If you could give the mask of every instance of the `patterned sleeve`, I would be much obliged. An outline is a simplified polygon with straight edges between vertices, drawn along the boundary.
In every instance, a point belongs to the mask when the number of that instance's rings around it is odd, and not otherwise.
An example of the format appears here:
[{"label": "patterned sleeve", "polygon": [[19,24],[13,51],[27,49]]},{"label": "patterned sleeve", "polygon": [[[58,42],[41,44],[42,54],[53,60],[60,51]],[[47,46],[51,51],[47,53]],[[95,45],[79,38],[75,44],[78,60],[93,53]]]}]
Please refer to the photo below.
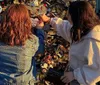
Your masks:
[{"label": "patterned sleeve", "polygon": [[26,52],[24,52],[27,56],[31,57],[35,55],[36,51],[37,51],[39,46],[39,42],[38,37],[37,37],[34,35],[32,35],[30,39],[28,39],[24,47],[26,49],[24,51]]}]

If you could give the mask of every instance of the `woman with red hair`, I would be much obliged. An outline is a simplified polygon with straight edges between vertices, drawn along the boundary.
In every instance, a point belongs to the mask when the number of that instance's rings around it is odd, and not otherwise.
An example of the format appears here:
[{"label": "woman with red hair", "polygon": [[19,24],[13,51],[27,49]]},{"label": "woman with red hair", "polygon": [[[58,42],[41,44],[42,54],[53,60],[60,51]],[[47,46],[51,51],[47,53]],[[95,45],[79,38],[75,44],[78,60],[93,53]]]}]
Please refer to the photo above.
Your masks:
[{"label": "woman with red hair", "polygon": [[29,14],[27,8],[22,4],[13,4],[9,7],[8,7],[4,14],[3,19],[0,25],[0,85],[34,85],[34,78],[32,74],[33,67],[32,66],[32,55],[33,57],[38,48],[38,38],[34,35],[31,32],[31,22]]}]

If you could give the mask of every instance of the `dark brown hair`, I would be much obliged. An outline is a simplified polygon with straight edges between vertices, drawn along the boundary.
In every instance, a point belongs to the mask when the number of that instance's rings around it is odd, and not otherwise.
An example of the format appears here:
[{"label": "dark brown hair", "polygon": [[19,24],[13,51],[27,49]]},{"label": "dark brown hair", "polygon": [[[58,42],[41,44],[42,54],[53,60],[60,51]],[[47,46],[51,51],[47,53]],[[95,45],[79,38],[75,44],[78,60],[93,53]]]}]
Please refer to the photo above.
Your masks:
[{"label": "dark brown hair", "polygon": [[0,29],[0,41],[1,41],[9,45],[23,45],[27,39],[28,39],[31,34],[31,23],[28,11],[26,7],[22,4],[12,4],[5,12],[5,14],[3,18],[3,21],[1,22]]},{"label": "dark brown hair", "polygon": [[71,30],[72,40],[74,41],[78,41],[79,40],[89,32],[91,31],[89,30],[92,30],[94,26],[98,25],[99,24],[100,24],[99,18],[97,16],[94,9],[93,8],[89,2],[83,1],[74,1],[76,2],[72,2],[69,7],[69,14],[71,15],[72,23],[73,21],[73,26]]}]

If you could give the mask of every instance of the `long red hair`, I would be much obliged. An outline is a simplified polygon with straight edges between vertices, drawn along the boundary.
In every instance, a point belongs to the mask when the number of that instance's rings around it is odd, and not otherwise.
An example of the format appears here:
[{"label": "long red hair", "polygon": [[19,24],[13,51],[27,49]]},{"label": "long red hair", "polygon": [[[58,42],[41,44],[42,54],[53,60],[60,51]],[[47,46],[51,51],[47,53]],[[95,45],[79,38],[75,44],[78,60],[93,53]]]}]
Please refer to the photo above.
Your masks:
[{"label": "long red hair", "polygon": [[28,39],[31,34],[31,23],[28,11],[26,7],[24,6],[26,5],[20,4],[12,4],[5,12],[3,19],[0,26],[0,41],[5,43],[9,45],[23,45],[27,39]]}]

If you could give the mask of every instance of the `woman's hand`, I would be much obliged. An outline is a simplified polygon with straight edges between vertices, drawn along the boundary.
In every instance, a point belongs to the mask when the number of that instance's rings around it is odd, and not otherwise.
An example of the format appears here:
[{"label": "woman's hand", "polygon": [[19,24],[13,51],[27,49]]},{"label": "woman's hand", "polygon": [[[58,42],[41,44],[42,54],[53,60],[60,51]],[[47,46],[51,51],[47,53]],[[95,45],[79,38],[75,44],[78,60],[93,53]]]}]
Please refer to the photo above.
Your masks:
[{"label": "woman's hand", "polygon": [[36,26],[36,28],[41,29],[44,27],[44,21],[43,23],[42,19],[40,19]]},{"label": "woman's hand", "polygon": [[71,81],[75,79],[74,76],[73,72],[65,72],[63,76],[61,78],[62,82],[66,83],[66,85],[71,82]]},{"label": "woman's hand", "polygon": [[40,16],[44,23],[45,22],[49,22],[50,21],[50,17],[49,17],[44,14]]},{"label": "woman's hand", "polygon": [[32,27],[36,27],[39,22],[39,19],[37,18],[31,18]]},{"label": "woman's hand", "polygon": [[32,27],[35,27],[41,29],[39,28],[43,28],[44,24],[44,21],[43,23],[42,19],[35,18],[31,18]]}]

